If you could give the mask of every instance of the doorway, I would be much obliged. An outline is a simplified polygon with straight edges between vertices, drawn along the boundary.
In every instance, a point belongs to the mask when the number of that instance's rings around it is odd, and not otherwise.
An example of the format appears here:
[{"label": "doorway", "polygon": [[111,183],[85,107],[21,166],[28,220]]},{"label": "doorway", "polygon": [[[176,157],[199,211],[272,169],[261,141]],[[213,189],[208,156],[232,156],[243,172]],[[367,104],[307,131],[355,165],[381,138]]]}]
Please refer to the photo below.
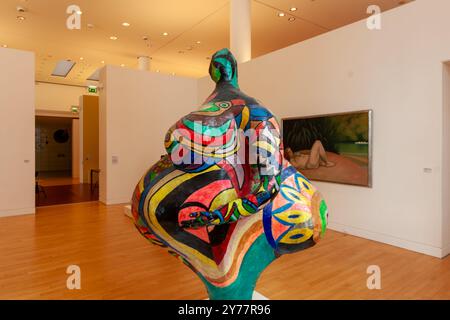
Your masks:
[{"label": "doorway", "polygon": [[92,189],[90,184],[80,182],[80,168],[79,164],[80,152],[80,146],[79,121],[78,117],[36,116],[35,121],[35,156],[36,162],[35,177],[36,207],[92,201],[98,200],[98,189]]}]

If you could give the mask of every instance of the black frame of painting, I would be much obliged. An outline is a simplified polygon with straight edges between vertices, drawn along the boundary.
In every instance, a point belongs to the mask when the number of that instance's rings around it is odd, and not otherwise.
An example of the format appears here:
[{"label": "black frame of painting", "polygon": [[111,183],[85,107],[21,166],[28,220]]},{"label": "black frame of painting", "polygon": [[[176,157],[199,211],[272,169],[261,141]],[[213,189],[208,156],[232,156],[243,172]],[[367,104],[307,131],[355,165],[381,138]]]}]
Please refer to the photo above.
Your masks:
[{"label": "black frame of painting", "polygon": [[323,114],[319,114],[307,116],[295,117],[290,117],[282,118],[281,129],[281,135],[284,141],[284,122],[288,120],[300,120],[316,118],[346,115],[366,113],[368,114],[368,140],[369,145],[368,150],[368,184],[364,185],[332,181],[319,179],[313,179],[307,178],[314,181],[324,182],[336,184],[358,186],[358,187],[373,188],[373,172],[372,174],[373,166],[373,109],[363,109],[363,110],[335,113]]}]

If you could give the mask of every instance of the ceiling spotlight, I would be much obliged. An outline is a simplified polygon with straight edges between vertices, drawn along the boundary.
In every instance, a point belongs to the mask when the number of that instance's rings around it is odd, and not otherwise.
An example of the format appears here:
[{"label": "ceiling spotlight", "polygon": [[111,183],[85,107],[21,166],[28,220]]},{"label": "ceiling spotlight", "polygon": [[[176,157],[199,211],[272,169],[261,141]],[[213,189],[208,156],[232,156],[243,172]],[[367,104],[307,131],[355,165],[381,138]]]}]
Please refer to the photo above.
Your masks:
[{"label": "ceiling spotlight", "polygon": [[278,14],[279,17],[284,17],[285,15],[285,13],[281,12],[279,13]]},{"label": "ceiling spotlight", "polygon": [[288,20],[290,22],[292,22],[296,20],[295,17],[289,17]]},{"label": "ceiling spotlight", "polygon": [[83,61],[84,59],[84,57],[80,57],[80,60]]},{"label": "ceiling spotlight", "polygon": [[17,12],[23,13],[27,11],[27,10],[26,8],[21,6],[17,6],[16,9]]},{"label": "ceiling spotlight", "polygon": [[165,31],[162,35],[164,36],[168,36],[169,34],[166,32]]},{"label": "ceiling spotlight", "polygon": [[113,41],[118,40],[118,37],[116,36],[110,36],[110,40],[115,40]]},{"label": "ceiling spotlight", "polygon": [[131,24],[127,22],[123,22],[122,25],[122,26],[127,27],[131,26],[129,25]]},{"label": "ceiling spotlight", "polygon": [[290,10],[292,12],[297,11],[297,8],[295,7],[291,7]]},{"label": "ceiling spotlight", "polygon": [[5,44],[2,45],[3,48],[7,48],[8,46]]},{"label": "ceiling spotlight", "polygon": [[18,16],[16,17],[18,21],[24,21],[25,19],[25,17],[23,16]]},{"label": "ceiling spotlight", "polygon": [[105,64],[105,61],[101,61],[101,64]]},{"label": "ceiling spotlight", "polygon": [[155,71],[158,73],[161,71],[159,69]]},{"label": "ceiling spotlight", "polygon": [[119,66],[124,67],[125,67],[125,64],[122,64]]},{"label": "ceiling spotlight", "polygon": [[197,44],[201,44],[201,41],[196,41]]}]

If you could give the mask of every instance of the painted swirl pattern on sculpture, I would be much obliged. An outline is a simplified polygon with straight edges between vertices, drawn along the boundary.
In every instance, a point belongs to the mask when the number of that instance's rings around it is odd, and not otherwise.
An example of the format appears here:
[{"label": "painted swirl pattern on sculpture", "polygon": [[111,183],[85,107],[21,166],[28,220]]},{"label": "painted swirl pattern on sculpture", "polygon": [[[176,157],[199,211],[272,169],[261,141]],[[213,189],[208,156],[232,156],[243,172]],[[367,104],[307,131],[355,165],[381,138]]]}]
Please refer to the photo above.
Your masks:
[{"label": "painted swirl pattern on sculpture", "polygon": [[311,183],[284,160],[282,155],[279,124],[273,114],[256,100],[244,94],[238,87],[236,60],[226,48],[217,52],[212,59],[210,69],[211,78],[217,83],[216,89],[200,108],[177,121],[168,131],[164,142],[167,154],[148,170],[136,186],[132,202],[132,211],[136,226],[141,233],[154,244],[168,248],[170,253],[180,259],[200,277],[207,288],[211,299],[250,299],[259,275],[271,262],[282,254],[291,253],[311,247],[318,241],[325,231],[328,209],[320,194]]}]

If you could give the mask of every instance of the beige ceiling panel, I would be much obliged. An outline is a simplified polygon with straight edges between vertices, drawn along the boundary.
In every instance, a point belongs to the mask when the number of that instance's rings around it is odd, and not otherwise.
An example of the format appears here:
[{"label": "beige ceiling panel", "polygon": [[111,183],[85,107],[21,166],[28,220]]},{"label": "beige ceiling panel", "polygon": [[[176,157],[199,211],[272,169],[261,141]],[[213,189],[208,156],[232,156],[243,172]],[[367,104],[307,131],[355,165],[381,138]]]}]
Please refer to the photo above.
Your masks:
[{"label": "beige ceiling panel", "polygon": [[229,46],[229,16],[230,8],[227,3],[219,9],[211,13],[200,22],[182,34],[170,43],[154,52],[152,56],[153,57],[155,66],[161,61],[171,61],[177,63],[172,63],[174,68],[178,70],[176,74],[189,75],[188,69],[192,70],[192,75],[198,77],[205,76],[208,72],[209,60],[207,60],[215,51]]},{"label": "beige ceiling panel", "polygon": [[[257,2],[263,3],[273,8],[306,20],[329,29],[335,29],[362,19],[367,16],[367,8],[371,5],[378,5],[383,12],[398,6],[401,1],[410,2],[407,0],[253,0]],[[289,10],[293,7],[298,8],[293,13]]]},{"label": "beige ceiling panel", "polygon": [[[12,48],[36,52],[36,80],[81,85],[85,85],[88,77],[96,70],[105,64],[122,65],[128,68],[136,68],[138,55],[147,55],[153,57],[151,70],[171,74],[194,77],[200,77],[207,74],[209,62],[206,57],[229,44],[229,0],[0,0],[0,46],[5,44]],[[379,4],[384,11],[398,5],[399,0],[252,0],[252,19],[253,29],[252,42],[253,58],[268,53],[366,17],[366,9],[369,4]],[[81,30],[70,30],[66,29],[67,7],[72,4],[78,4],[81,10]],[[69,58],[77,63],[67,78],[52,77],[51,73],[57,61]],[[19,5],[26,7],[26,12],[20,13],[15,9]],[[283,10],[287,16],[280,18],[277,14]],[[297,11],[293,12],[288,11],[291,6],[297,7]],[[22,22],[16,18],[20,15],[26,19]],[[129,27],[122,26],[123,22],[131,23]],[[112,35],[119,38],[114,41],[109,39]],[[288,17],[294,17],[295,21],[289,22]],[[88,23],[94,26],[88,29]]]},{"label": "beige ceiling panel", "polygon": [[328,31],[313,24],[297,19],[290,21],[288,16],[280,17],[277,15],[278,11],[272,8],[255,1],[252,7],[252,57],[254,58],[268,53],[315,36]]}]

